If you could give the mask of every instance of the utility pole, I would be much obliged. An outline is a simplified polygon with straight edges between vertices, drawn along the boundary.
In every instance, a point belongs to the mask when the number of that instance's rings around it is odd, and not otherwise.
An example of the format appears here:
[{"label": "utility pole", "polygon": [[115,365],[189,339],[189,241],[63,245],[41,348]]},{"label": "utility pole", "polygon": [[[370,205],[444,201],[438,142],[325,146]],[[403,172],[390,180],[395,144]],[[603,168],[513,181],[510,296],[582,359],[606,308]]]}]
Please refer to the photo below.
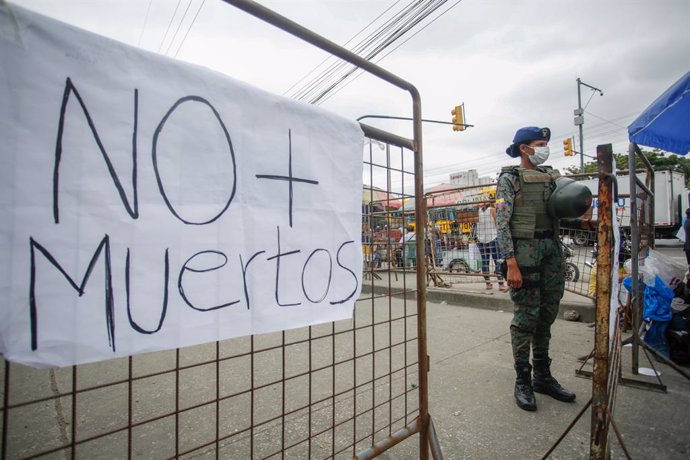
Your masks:
[{"label": "utility pole", "polygon": [[584,84],[578,76],[577,80],[578,108],[574,112],[575,117],[574,119],[574,123],[579,129],[580,159],[580,173],[584,173],[584,151],[583,139],[584,109],[582,108],[581,97],[581,86],[586,86],[594,91],[598,91],[602,97],[603,95],[602,90],[585,83]]}]

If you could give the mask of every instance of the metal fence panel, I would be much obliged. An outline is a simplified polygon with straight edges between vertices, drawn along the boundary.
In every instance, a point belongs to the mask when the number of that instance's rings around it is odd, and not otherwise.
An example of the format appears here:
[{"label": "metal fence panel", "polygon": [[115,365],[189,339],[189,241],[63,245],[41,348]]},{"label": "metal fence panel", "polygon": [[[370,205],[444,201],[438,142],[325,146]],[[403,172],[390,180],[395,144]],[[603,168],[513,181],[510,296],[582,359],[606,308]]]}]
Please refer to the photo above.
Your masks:
[{"label": "metal fence panel", "polygon": [[[193,347],[59,369],[37,370],[3,361],[1,368],[2,429],[1,458],[78,457],[176,458],[201,455],[228,458],[371,458],[419,432],[419,458],[428,458],[429,438],[435,459],[441,456],[428,415],[425,297],[424,264],[396,265],[397,232],[393,225],[406,223],[388,212],[387,200],[409,201],[417,196],[416,221],[423,224],[421,106],[419,94],[411,84],[252,1],[225,1],[365,70],[410,93],[413,104],[413,140],[407,139],[362,124],[370,143],[364,158],[363,235],[366,277],[373,281],[356,303],[353,319],[275,333],[240,338]],[[372,288],[374,279],[403,277],[402,287],[381,294]],[[418,259],[424,259],[424,246],[418,241],[408,249]],[[386,200],[371,197],[374,190]],[[378,238],[374,249],[374,225]],[[381,252],[385,260],[375,256]]]},{"label": "metal fence panel", "polygon": [[[42,456],[79,457],[175,458],[200,455],[231,458],[352,458],[378,444],[389,445],[398,432],[407,430],[407,436],[420,431],[419,332],[416,274],[415,266],[397,266],[393,255],[398,243],[398,228],[405,222],[391,212],[392,204],[414,198],[414,151],[372,140],[365,152],[363,173],[369,185],[363,190],[363,238],[366,260],[364,282],[370,284],[357,302],[353,319],[287,331],[228,340],[187,348],[59,369],[41,370],[2,362],[2,458],[25,458]],[[373,290],[373,279],[391,281],[399,277],[406,281],[393,295]]]},{"label": "metal fence panel", "polygon": [[[496,232],[495,225],[488,217],[495,203],[496,183],[450,188],[427,193],[426,198],[429,227],[427,249],[431,253],[429,274],[431,279],[437,286],[451,284],[474,283],[504,283],[497,269],[502,257],[499,247],[491,241]],[[594,299],[596,288],[596,230],[590,228],[587,219],[597,219],[590,210],[582,219],[561,223],[560,238],[565,256],[566,290]],[[629,221],[629,206],[624,206],[621,198],[616,215],[620,222]],[[621,262],[630,258],[629,233],[624,232],[624,241],[621,248]],[[591,185],[594,189],[593,207],[597,207],[596,184],[595,180]],[[582,181],[584,176],[575,178]],[[410,210],[410,220],[414,216]]]}]

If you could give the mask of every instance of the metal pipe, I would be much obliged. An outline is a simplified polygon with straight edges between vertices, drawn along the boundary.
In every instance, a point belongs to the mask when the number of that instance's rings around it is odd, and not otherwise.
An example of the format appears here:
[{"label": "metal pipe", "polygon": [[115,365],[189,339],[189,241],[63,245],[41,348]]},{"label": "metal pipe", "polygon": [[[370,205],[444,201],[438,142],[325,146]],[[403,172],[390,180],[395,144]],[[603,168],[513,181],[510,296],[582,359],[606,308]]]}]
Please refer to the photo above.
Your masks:
[{"label": "metal pipe", "polygon": [[[648,233],[648,244],[650,248],[655,248],[655,231],[654,227],[655,217],[655,200],[653,199],[655,188],[655,176],[654,171],[650,164],[650,169],[647,175],[647,181],[649,186],[649,190],[651,190],[650,195],[652,199],[648,198],[649,202],[649,214],[650,220],[648,228],[652,230]],[[649,163],[648,161],[642,152],[639,152],[641,156],[648,165]]]},{"label": "metal pipe", "polygon": [[589,88],[594,91],[598,91],[602,97],[604,93],[600,89],[581,81],[579,77],[575,80],[577,81],[578,99],[578,108],[576,114],[580,119],[578,122],[576,118],[576,124],[579,128],[580,152],[580,172],[584,174],[584,160],[585,152],[583,136],[584,112],[581,103],[581,86],[585,86]]},{"label": "metal pipe", "polygon": [[361,123],[360,126],[366,136],[375,140],[403,147],[414,151],[414,142],[411,140],[371,126]]},{"label": "metal pipe", "polygon": [[612,416],[610,419],[611,425],[622,449],[625,455],[627,460],[632,460],[632,458],[626,447],[621,434],[620,433]]},{"label": "metal pipe", "polygon": [[647,344],[648,343],[641,342],[642,346],[653,354],[657,358],[661,361],[672,368],[684,377],[690,381],[690,374],[683,369],[677,365],[671,360],[659,352],[653,347]]},{"label": "metal pipe", "polygon": [[598,216],[598,242],[597,263],[597,299],[595,317],[595,342],[593,366],[591,430],[590,437],[590,458],[603,460],[608,457],[609,448],[607,443],[608,423],[608,392],[609,354],[609,320],[611,293],[612,249],[612,224],[613,214],[612,183],[611,175],[613,160],[612,144],[597,145],[597,160],[599,173],[598,194],[599,199]]},{"label": "metal pipe", "polygon": [[635,181],[637,186],[643,190],[650,198],[654,198],[654,193],[642,182],[643,181],[636,176],[638,175],[634,175]]},{"label": "metal pipe", "polygon": [[[397,120],[412,121],[414,118],[406,117],[395,116],[383,115],[364,115],[357,118],[357,122],[367,118],[384,119],[393,120]],[[439,120],[427,119],[422,119],[421,122],[440,124],[450,125],[457,126],[462,126],[466,128],[470,127],[474,127],[474,125],[462,123],[448,122]]]},{"label": "metal pipe", "polygon": [[415,87],[411,92],[413,99],[413,135],[415,146],[415,208],[417,227],[423,233],[416,238],[417,280],[417,307],[418,319],[417,324],[418,344],[419,380],[419,416],[420,420],[419,453],[420,460],[425,460],[429,458],[428,422],[429,418],[428,409],[428,382],[429,358],[427,351],[426,285],[426,273],[424,235],[427,220],[426,203],[424,196],[422,143],[422,120],[421,98]]},{"label": "metal pipe", "polygon": [[543,460],[547,459],[551,454],[563,440],[565,437],[572,429],[592,403],[591,397],[585,405],[584,405],[576,416],[557,440],[552,446],[540,459]]},{"label": "metal pipe", "polygon": [[[580,156],[580,173],[584,173],[584,158],[583,153],[584,155],[583,134],[583,124],[581,122],[578,126],[579,130]],[[583,112],[581,104],[581,91],[580,87],[581,81],[578,76],[577,81],[578,108],[578,116],[583,117]]]},{"label": "metal pipe", "polygon": [[429,416],[429,429],[428,429],[430,445],[431,449],[432,457],[435,460],[443,460],[443,456],[442,451],[440,445],[433,421]]},{"label": "metal pipe", "polygon": [[10,389],[10,362],[5,358],[4,368],[5,366],[3,401],[3,411],[2,442],[2,446],[0,446],[0,459],[4,459],[8,458],[7,453],[7,445],[9,429],[9,413],[10,409],[9,405]]},{"label": "metal pipe", "polygon": [[639,159],[642,161],[645,166],[647,170],[653,170],[653,166],[649,160],[648,160],[639,147],[636,143],[632,143],[631,145],[633,146],[635,153],[639,154]]},{"label": "metal pipe", "polygon": [[412,423],[404,427],[396,432],[391,436],[383,440],[378,442],[355,456],[354,459],[359,460],[367,460],[372,459],[416,433],[420,432],[420,424],[419,419],[415,419]]},{"label": "metal pipe", "polygon": [[[639,323],[640,299],[638,295],[639,289],[639,238],[638,217],[636,185],[636,174],[632,173],[636,161],[636,144],[630,142],[628,150],[628,164],[631,171],[629,176],[630,192],[630,214],[631,242],[631,265],[632,285],[631,300],[633,323],[632,327],[634,331],[639,330]],[[639,367],[639,339],[637,334],[633,334],[632,347],[632,373],[637,376]]]}]

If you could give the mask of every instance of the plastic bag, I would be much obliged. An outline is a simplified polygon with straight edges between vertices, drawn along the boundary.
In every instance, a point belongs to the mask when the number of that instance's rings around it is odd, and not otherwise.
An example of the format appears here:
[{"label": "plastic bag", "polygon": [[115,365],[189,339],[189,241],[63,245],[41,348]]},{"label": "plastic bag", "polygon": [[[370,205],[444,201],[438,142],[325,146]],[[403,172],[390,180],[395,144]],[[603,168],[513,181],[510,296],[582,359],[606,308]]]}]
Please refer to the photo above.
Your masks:
[{"label": "plastic bag", "polygon": [[688,266],[678,261],[655,250],[650,249],[645,257],[640,260],[639,272],[643,277],[644,283],[648,285],[655,285],[655,277],[659,276],[664,283],[669,286],[673,286],[679,280],[683,280]]},{"label": "plastic bag", "polygon": [[470,243],[468,247],[468,260],[470,268],[474,271],[480,271],[482,266],[482,261],[481,254],[478,247],[476,243]]},{"label": "plastic bag", "polygon": [[672,316],[672,311],[671,304],[674,297],[674,293],[672,289],[662,281],[658,275],[654,279],[654,284],[647,284],[644,292],[643,313],[643,317],[645,321],[667,322],[671,320]]},{"label": "plastic bag", "polygon": [[669,323],[665,322],[653,321],[649,326],[643,338],[644,342],[649,345],[662,355],[668,358],[670,357],[670,352],[668,343],[666,339],[666,333]]},{"label": "plastic bag", "polygon": [[[643,303],[643,320],[648,321],[667,322],[671,320],[673,312],[671,305],[674,298],[674,291],[658,276],[656,276],[653,284],[640,284],[639,287],[644,286]],[[629,293],[632,291],[632,277],[625,277],[622,283]]]},{"label": "plastic bag", "polygon": [[684,230],[685,224],[685,222],[687,218],[684,218],[682,223],[680,227],[675,236],[682,242],[685,243],[686,239],[685,228]]}]

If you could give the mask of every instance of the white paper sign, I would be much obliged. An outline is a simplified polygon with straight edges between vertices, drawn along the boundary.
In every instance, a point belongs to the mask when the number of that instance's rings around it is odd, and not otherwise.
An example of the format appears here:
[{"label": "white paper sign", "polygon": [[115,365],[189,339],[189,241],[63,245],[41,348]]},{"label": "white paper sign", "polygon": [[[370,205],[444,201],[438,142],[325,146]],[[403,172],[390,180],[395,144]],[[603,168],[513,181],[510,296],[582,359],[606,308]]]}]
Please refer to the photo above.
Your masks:
[{"label": "white paper sign", "polygon": [[269,94],[219,74],[120,44],[13,6],[0,5],[0,146],[1,152],[0,179],[0,350],[9,360],[38,367],[71,365],[350,318],[361,287],[362,261],[361,236],[362,144],[364,135],[357,124],[314,107]]}]

